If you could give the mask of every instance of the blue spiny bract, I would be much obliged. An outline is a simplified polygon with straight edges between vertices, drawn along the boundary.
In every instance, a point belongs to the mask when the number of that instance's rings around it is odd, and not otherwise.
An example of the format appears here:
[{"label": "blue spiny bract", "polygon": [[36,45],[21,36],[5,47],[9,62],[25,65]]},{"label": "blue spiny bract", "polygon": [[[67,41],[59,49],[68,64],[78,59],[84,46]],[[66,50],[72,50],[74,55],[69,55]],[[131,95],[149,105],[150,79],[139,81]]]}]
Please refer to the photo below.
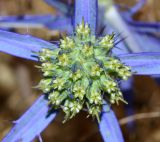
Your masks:
[{"label": "blue spiny bract", "polygon": [[83,22],[76,27],[75,35],[66,37],[60,40],[60,44],[58,48],[54,50],[50,49],[44,49],[39,53],[39,60],[42,62],[41,69],[43,73],[44,79],[40,80],[39,87],[44,93],[48,93],[48,98],[51,105],[56,108],[62,108],[66,115],[65,117],[65,121],[72,118],[84,108],[88,110],[89,115],[96,116],[99,121],[99,115],[102,109],[103,101],[107,99],[111,103],[118,103],[118,101],[124,101],[123,97],[118,85],[118,80],[127,80],[131,75],[130,67],[126,66],[120,62],[120,60],[111,55],[111,50],[114,46],[114,34],[103,36],[105,37],[96,38],[95,36],[91,35],[89,25]]}]

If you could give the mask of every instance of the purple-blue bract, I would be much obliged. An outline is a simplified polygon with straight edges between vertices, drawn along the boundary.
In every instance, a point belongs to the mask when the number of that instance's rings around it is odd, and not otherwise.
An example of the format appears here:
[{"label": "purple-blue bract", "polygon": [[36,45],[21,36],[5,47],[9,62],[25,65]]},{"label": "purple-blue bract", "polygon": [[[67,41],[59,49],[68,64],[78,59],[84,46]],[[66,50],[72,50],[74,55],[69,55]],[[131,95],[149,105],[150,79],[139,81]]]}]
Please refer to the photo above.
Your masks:
[{"label": "purple-blue bract", "polygon": [[41,95],[32,106],[32,107],[25,112],[15,123],[16,123],[8,134],[2,141],[3,142],[17,142],[19,141],[28,142],[32,140],[37,136],[37,138],[40,134],[48,125],[54,119],[57,113],[52,111],[50,114],[49,111],[50,109],[48,105],[48,100],[47,100],[45,95]]}]

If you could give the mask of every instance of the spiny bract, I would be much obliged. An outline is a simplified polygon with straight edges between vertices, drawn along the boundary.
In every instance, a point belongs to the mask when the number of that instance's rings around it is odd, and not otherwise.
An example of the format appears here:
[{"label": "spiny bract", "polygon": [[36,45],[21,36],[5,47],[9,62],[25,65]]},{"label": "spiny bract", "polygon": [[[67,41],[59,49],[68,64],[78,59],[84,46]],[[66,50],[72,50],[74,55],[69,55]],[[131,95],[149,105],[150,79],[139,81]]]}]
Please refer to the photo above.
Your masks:
[{"label": "spiny bract", "polygon": [[60,40],[59,48],[53,50],[44,48],[39,54],[39,59],[42,64],[41,69],[43,73],[44,79],[41,80],[38,86],[43,92],[48,94],[48,98],[51,105],[55,108],[62,108],[66,115],[65,117],[65,121],[73,117],[78,113],[84,108],[88,111],[89,115],[96,116],[99,121],[99,115],[101,112],[104,99],[112,103],[118,103],[119,100],[124,101],[122,94],[118,86],[118,80],[127,80],[131,74],[130,67],[123,65],[120,60],[111,55],[111,50],[114,46],[114,34],[108,35],[101,37],[97,38],[91,34],[89,26],[87,23],[82,22],[81,24],[77,25],[76,30],[74,35],[66,37]]}]

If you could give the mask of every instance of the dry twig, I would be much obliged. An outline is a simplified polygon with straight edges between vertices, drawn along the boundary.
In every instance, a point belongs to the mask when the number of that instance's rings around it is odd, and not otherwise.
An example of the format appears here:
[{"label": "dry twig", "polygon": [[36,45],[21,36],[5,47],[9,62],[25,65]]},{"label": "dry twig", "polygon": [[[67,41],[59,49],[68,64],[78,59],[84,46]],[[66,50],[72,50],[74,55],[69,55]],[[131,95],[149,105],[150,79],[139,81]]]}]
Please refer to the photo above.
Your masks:
[{"label": "dry twig", "polygon": [[123,118],[119,120],[120,125],[124,125],[132,121],[139,120],[137,119],[142,119],[153,118],[160,117],[160,112],[152,112],[148,113],[141,113],[133,115]]}]

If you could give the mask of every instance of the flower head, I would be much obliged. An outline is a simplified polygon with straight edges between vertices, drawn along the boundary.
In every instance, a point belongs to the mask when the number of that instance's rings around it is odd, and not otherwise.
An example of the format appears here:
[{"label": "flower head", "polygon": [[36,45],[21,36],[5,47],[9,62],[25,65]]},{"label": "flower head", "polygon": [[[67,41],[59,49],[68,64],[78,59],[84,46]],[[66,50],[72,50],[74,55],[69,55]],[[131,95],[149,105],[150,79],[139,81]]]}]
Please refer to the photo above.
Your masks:
[{"label": "flower head", "polygon": [[118,103],[118,101],[124,101],[122,95],[118,86],[118,80],[126,80],[131,75],[130,68],[121,63],[119,59],[115,58],[110,52],[114,45],[114,35],[107,35],[103,37],[97,38],[90,33],[90,29],[88,24],[84,24],[84,21],[76,27],[76,31],[74,35],[70,37],[66,37],[60,40],[60,44],[58,50],[51,50],[49,49],[43,50],[39,53],[42,64],[41,69],[46,79],[43,79],[39,84],[45,84],[40,87],[44,92],[49,94],[48,100],[54,107],[58,108],[62,108],[66,115],[65,117],[65,121],[73,117],[83,108],[87,109],[89,114],[98,118],[101,111],[104,99],[109,98],[110,103]]}]

